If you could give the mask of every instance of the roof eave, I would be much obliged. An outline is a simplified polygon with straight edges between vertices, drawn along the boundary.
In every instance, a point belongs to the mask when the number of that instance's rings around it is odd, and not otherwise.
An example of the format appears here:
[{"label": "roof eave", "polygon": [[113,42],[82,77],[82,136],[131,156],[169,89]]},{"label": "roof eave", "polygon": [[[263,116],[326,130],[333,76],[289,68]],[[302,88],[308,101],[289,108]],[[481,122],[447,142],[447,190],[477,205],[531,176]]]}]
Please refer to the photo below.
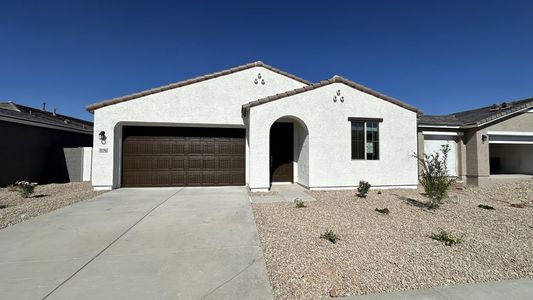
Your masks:
[{"label": "roof eave", "polygon": [[262,67],[279,74],[300,82],[307,85],[311,85],[311,82],[297,76],[281,70],[257,60],[256,62],[251,63],[216,72],[173,83],[139,92],[123,96],[102,101],[88,105],[84,108],[88,111],[92,113],[97,109],[119,103],[131,100],[145,96],[184,86],[231,74],[237,72],[256,67]]},{"label": "roof eave", "polygon": [[264,98],[259,99],[250,102],[246,104],[242,105],[242,109],[249,109],[256,106],[298,94],[302,93],[319,88],[334,83],[341,83],[365,93],[389,102],[393,104],[397,105],[405,109],[415,112],[419,115],[423,114],[423,111],[402,101],[392,97],[386,95],[371,89],[367,87],[352,81],[336,75],[328,80],[324,80],[305,87],[289,91]]}]

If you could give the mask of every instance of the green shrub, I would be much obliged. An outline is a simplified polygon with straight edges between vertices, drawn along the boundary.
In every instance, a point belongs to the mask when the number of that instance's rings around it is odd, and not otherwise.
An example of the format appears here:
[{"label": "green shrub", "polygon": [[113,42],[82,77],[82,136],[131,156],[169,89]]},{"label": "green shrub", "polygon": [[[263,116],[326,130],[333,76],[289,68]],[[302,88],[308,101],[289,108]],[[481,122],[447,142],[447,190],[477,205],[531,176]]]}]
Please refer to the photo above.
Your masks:
[{"label": "green shrub", "polygon": [[460,243],[462,243],[462,239],[445,231],[446,230],[441,230],[441,231],[437,233],[432,233],[429,237],[433,239],[444,243],[445,245],[450,246],[456,245]]},{"label": "green shrub", "polygon": [[366,198],[367,195],[370,188],[371,188],[371,183],[370,185],[367,181],[361,180],[357,189],[358,193],[357,196],[362,198]]},{"label": "green shrub", "polygon": [[19,193],[23,198],[27,198],[31,196],[34,192],[35,186],[38,184],[36,183],[31,183],[27,181],[18,181],[20,182],[16,182],[15,185],[17,188]]},{"label": "green shrub", "polygon": [[380,209],[376,208],[375,211],[376,211],[383,214],[389,214],[390,212],[391,211],[387,208]]},{"label": "green shrub", "polygon": [[481,208],[489,210],[494,210],[494,207],[487,205],[485,205],[481,204],[477,206],[480,208]]},{"label": "green shrub", "polygon": [[304,201],[299,198],[296,198],[294,201],[296,209],[297,208],[303,208],[307,206],[305,204]]},{"label": "green shrub", "polygon": [[423,158],[419,158],[415,155],[422,165],[423,168],[420,183],[424,188],[426,197],[430,198],[428,206],[432,209],[437,208],[441,205],[444,199],[448,197],[447,190],[453,184],[455,180],[450,178],[449,177],[447,166],[448,154],[450,151],[450,145],[442,145],[441,152],[440,154],[439,152],[429,155],[425,153]]},{"label": "green shrub", "polygon": [[327,230],[325,233],[320,236],[321,239],[325,239],[335,244],[339,239],[337,235],[331,230]]}]

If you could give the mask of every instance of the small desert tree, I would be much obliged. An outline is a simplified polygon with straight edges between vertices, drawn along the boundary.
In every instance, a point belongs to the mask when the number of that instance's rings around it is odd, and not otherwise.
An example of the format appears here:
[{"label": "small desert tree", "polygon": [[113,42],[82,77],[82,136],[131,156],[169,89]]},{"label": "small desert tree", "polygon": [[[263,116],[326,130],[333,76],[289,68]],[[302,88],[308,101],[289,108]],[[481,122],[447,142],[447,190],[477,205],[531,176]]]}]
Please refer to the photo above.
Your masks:
[{"label": "small desert tree", "polygon": [[448,158],[448,154],[450,151],[450,146],[446,144],[441,146],[441,151],[430,155],[426,154],[421,158],[417,157],[423,168],[420,181],[425,190],[426,196],[430,199],[429,206],[431,209],[438,208],[442,203],[444,199],[448,197],[447,190],[454,181],[454,179],[449,178],[447,164]]}]

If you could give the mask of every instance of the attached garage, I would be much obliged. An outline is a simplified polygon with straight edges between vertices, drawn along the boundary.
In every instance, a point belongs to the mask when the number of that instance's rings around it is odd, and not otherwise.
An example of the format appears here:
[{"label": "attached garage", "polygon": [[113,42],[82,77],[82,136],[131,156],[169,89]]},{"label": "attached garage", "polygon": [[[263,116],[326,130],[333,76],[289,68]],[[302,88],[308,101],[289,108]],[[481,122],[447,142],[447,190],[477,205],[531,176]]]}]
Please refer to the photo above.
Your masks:
[{"label": "attached garage", "polygon": [[533,132],[517,132],[489,131],[487,133],[489,137],[490,169],[490,174],[520,174],[533,175]]},{"label": "attached garage", "polygon": [[123,130],[122,161],[122,187],[211,186],[245,185],[245,130],[232,128],[204,128],[182,127],[148,127],[125,126]]},{"label": "attached garage", "polygon": [[441,150],[443,145],[449,145],[451,151],[448,153],[447,164],[448,172],[449,176],[458,176],[458,162],[457,135],[456,133],[448,133],[453,135],[449,135],[446,133],[442,133],[434,134],[431,132],[423,132],[425,136],[424,137],[424,153],[430,155],[437,153],[442,154]]}]

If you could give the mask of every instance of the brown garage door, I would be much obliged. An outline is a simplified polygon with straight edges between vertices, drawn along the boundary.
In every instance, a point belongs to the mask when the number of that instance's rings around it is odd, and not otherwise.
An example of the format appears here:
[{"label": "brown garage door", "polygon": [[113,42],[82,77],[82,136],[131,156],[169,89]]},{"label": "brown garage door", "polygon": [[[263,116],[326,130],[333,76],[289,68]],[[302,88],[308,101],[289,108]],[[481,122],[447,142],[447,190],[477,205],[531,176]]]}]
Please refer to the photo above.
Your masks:
[{"label": "brown garage door", "polygon": [[124,127],[123,136],[122,179],[122,187],[174,186],[210,186],[245,185],[245,129],[196,128],[176,127]]}]

